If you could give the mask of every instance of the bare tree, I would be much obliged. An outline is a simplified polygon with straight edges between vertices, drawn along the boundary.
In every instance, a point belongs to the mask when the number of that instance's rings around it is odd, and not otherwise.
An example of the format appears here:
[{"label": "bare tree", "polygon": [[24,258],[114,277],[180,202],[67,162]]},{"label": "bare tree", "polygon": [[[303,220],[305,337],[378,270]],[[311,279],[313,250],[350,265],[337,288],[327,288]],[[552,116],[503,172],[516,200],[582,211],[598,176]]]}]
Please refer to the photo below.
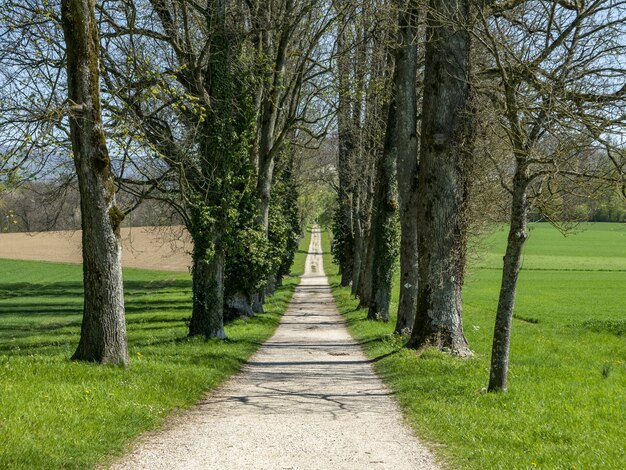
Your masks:
[{"label": "bare tree", "polygon": [[45,2],[38,0],[25,0],[20,2],[0,0],[0,179],[5,185],[14,186],[21,182],[30,181],[42,175],[52,175],[57,177],[62,173],[73,173],[72,161],[66,158],[70,148],[69,135],[69,126],[64,108],[67,97],[67,83],[65,77],[65,47],[60,22],[60,0]]},{"label": "bare tree", "polygon": [[84,289],[84,307],[80,341],[72,359],[126,365],[128,360],[121,261],[120,225],[123,219],[123,214],[115,203],[115,189],[109,156],[101,119],[99,69],[99,41],[94,9],[94,0],[62,0],[62,21],[67,53],[68,101],[71,140],[81,199],[81,213]]},{"label": "bare tree", "polygon": [[399,244],[398,219],[397,171],[396,166],[398,144],[397,113],[397,98],[392,95],[387,111],[387,124],[384,147],[382,153],[377,162],[375,193],[373,207],[371,236],[374,244],[372,256],[373,265],[372,270],[372,298],[369,306],[367,319],[389,322],[392,284]]},{"label": "bare tree", "polygon": [[339,179],[338,210],[334,222],[335,237],[334,254],[341,267],[343,285],[352,284],[352,292],[359,298],[361,307],[370,307],[374,298],[374,262],[376,218],[378,210],[375,206],[376,186],[379,182],[391,181],[395,178],[389,174],[390,180],[377,179],[378,169],[383,160],[386,125],[389,106],[391,66],[389,53],[394,24],[389,20],[392,16],[392,10],[387,2],[374,2],[354,1],[343,13],[338,35],[338,47],[336,65],[336,77],[338,101],[337,118],[339,155],[338,168]]},{"label": "bare tree", "polygon": [[529,212],[532,207],[542,209],[555,192],[579,187],[583,184],[623,184],[626,159],[623,144],[613,139],[624,135],[626,120],[626,85],[622,82],[626,72],[622,61],[626,53],[626,3],[622,0],[597,0],[590,2],[561,2],[541,0],[530,0],[502,6],[496,5],[481,15],[481,27],[477,35],[491,62],[491,66],[482,72],[485,82],[480,85],[498,118],[492,133],[505,135],[510,159],[491,158],[497,165],[504,186],[511,198],[510,225],[494,332],[489,385],[489,391],[506,390],[512,320],[518,276],[520,271],[522,252],[526,240]]},{"label": "bare tree", "polygon": [[399,26],[398,41],[395,52],[395,68],[394,87],[397,118],[397,138],[400,145],[397,145],[397,172],[400,213],[401,239],[400,244],[400,293],[395,333],[409,332],[413,325],[415,313],[417,309],[418,263],[417,230],[417,203],[416,199],[418,161],[417,108],[418,36],[419,1],[415,0],[398,0],[398,18]]}]

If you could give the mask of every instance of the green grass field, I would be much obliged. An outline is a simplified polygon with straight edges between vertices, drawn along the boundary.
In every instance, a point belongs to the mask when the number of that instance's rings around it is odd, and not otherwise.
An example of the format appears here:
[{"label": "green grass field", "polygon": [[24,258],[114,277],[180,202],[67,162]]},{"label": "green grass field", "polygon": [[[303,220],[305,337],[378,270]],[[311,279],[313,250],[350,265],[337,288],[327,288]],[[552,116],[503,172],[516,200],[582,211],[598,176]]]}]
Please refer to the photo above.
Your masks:
[{"label": "green grass field", "polygon": [[75,265],[24,261],[0,260],[0,468],[87,468],[118,455],[135,436],[160,424],[168,413],[191,406],[207,391],[214,388],[239,369],[245,360],[273,333],[303,271],[310,237],[308,232],[296,257],[291,275],[266,305],[266,314],[235,321],[226,326],[228,341],[190,339],[186,337],[186,322],[191,310],[191,283],[189,274],[125,269],[125,294],[131,364],[128,369],[73,362],[69,360],[77,344],[81,320],[82,292],[82,267]]},{"label": "green grass field", "polygon": [[[520,279],[512,339],[509,390],[506,394],[486,394],[491,341],[499,288],[501,263],[507,233],[499,231],[489,236],[482,245],[485,251],[475,258],[469,271],[464,292],[464,323],[466,335],[475,355],[466,361],[430,350],[418,358],[413,351],[402,349],[402,340],[392,337],[398,294],[396,277],[392,321],[388,324],[365,321],[366,311],[357,309],[348,289],[339,287],[339,280],[330,255],[325,254],[325,266],[341,311],[346,315],[351,333],[362,343],[368,355],[376,359],[376,369],[392,388],[409,422],[419,435],[433,443],[433,448],[445,461],[459,468],[485,469],[502,468],[623,469],[626,464],[626,224],[583,225],[578,233],[565,237],[544,223],[532,227]],[[328,237],[324,238],[327,253]]]}]

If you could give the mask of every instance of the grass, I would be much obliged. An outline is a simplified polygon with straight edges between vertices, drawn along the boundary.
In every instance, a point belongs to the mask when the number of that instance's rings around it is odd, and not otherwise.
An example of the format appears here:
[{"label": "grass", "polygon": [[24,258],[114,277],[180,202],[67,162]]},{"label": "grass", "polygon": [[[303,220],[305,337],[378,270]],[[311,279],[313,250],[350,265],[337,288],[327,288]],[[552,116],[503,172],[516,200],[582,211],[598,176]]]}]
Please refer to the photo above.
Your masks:
[{"label": "grass", "polygon": [[[369,357],[377,358],[376,369],[394,391],[408,421],[420,436],[431,442],[439,456],[454,467],[476,469],[545,468],[584,469],[626,469],[625,433],[626,425],[626,338],[624,334],[626,319],[626,226],[617,224],[584,225],[582,232],[565,238],[547,225],[538,224],[533,227],[525,256],[513,329],[509,391],[505,394],[486,394],[491,342],[500,278],[500,266],[506,234],[500,230],[487,238],[485,245],[487,252],[475,260],[470,268],[464,295],[464,328],[475,356],[468,360],[453,358],[435,351],[428,351],[420,357],[402,347],[402,340],[391,336],[395,315],[388,324],[365,320],[366,311],[358,309],[347,288],[341,288],[330,254],[325,255],[324,261],[340,309],[347,319],[350,331],[363,346]],[[392,309],[396,313],[398,293],[396,278]],[[326,235],[324,252],[329,251]]]},{"label": "grass", "polygon": [[266,305],[266,314],[234,321],[226,326],[228,341],[186,338],[186,320],[190,315],[191,282],[189,274],[128,269],[124,271],[129,347],[132,362],[128,369],[73,362],[69,358],[77,345],[81,319],[82,288],[81,267],[76,265],[25,261],[0,260],[0,468],[85,468],[110,459],[121,452],[134,437],[161,424],[168,413],[189,407],[239,369],[247,358],[273,333],[303,271],[310,234],[307,233],[296,256],[291,275]]}]

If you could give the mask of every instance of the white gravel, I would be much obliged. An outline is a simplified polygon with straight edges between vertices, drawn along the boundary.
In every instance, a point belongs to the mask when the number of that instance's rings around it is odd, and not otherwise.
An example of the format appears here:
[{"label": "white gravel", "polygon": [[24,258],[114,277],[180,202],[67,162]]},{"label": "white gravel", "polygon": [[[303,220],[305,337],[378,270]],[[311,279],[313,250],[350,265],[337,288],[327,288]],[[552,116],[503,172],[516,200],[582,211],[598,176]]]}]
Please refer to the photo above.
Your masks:
[{"label": "white gravel", "polygon": [[404,422],[396,404],[355,341],[351,338],[337,310],[323,269],[319,230],[314,230],[304,275],[276,334],[261,347],[240,373],[192,409],[169,420],[164,429],[140,437],[132,451],[112,466],[118,469],[438,469],[432,454],[414,435]]}]

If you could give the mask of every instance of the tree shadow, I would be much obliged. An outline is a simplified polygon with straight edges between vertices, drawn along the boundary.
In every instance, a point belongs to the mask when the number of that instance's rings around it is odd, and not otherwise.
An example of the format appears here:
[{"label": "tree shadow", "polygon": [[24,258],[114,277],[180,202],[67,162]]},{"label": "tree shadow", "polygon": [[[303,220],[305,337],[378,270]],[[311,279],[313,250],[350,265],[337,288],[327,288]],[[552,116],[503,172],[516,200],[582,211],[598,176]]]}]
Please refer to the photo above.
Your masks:
[{"label": "tree shadow", "polygon": [[[32,353],[45,354],[58,354],[58,347],[77,343],[82,319],[83,297],[83,286],[81,281],[71,282],[29,283],[0,283],[0,352],[23,355]],[[191,312],[191,296],[186,294],[191,288],[191,280],[129,280],[124,282],[126,319],[130,337],[136,336],[138,329],[147,335],[156,336],[167,335],[176,326],[184,327]],[[166,338],[171,341],[171,335]]]}]

